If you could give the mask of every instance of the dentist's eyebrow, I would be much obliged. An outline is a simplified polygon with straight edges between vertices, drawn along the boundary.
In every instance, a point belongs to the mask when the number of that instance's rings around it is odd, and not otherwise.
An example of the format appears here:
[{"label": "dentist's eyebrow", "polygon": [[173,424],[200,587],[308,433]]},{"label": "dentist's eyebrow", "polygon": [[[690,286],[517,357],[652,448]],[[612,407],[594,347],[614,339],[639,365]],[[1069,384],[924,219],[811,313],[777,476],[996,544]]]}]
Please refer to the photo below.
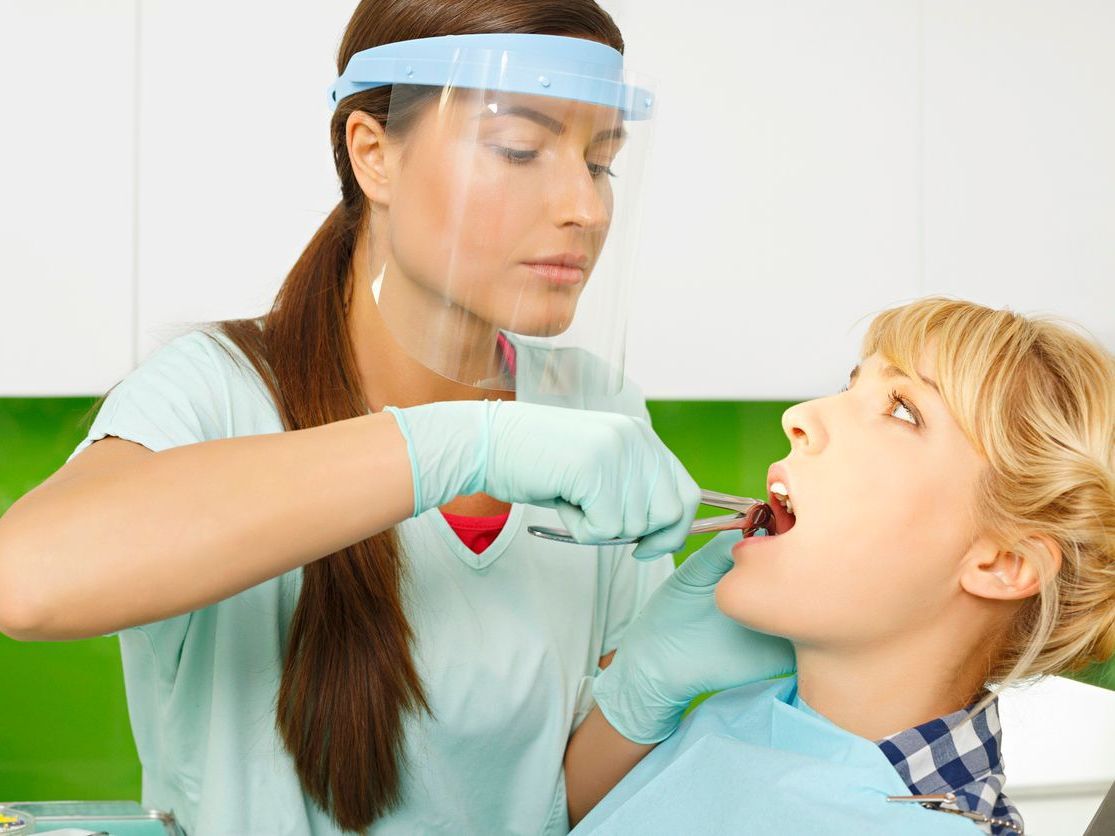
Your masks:
[{"label": "dentist's eyebrow", "polygon": [[[514,105],[502,107],[494,103],[486,108],[484,112],[479,115],[483,118],[490,118],[496,116],[516,116],[527,119],[547,129],[556,135],[564,134],[566,127],[562,122],[534,109],[519,105]],[[601,131],[594,135],[590,144],[616,139],[624,139],[626,135],[626,130],[621,124],[612,128]]]},{"label": "dentist's eyebrow", "polygon": [[[889,365],[882,370],[881,375],[885,378],[901,377],[908,379],[910,377],[893,365]],[[934,380],[919,374],[919,379],[925,384],[931,387],[939,396],[940,392],[938,385]]]},{"label": "dentist's eyebrow", "polygon": [[492,103],[486,107],[484,112],[480,113],[480,118],[490,118],[498,116],[515,116],[524,118],[537,124],[557,135],[561,135],[565,129],[565,124],[539,111],[527,107],[514,105],[505,107]]},{"label": "dentist's eyebrow", "polygon": [[592,139],[590,144],[611,140],[622,140],[626,138],[627,134],[626,130],[621,124],[615,127],[598,132]]}]

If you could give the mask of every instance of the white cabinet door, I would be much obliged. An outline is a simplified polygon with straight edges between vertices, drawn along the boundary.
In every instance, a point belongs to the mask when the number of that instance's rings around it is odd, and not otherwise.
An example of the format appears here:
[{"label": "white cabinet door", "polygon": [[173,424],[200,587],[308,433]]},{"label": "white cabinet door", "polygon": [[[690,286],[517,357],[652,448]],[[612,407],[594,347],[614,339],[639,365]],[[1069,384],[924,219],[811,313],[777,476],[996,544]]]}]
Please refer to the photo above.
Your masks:
[{"label": "white cabinet door", "polygon": [[134,282],[134,123],[136,3],[123,0],[5,0],[0,6],[0,173],[0,396],[101,394],[127,373],[133,362]]},{"label": "white cabinet door", "polygon": [[604,0],[623,30],[631,65],[659,78],[659,108],[644,213],[644,234],[637,275],[628,368],[651,397],[742,399],[797,398],[839,390],[856,358],[849,331],[863,315],[915,294],[919,262],[918,130],[919,15],[916,0],[693,1],[684,10],[665,0]]},{"label": "white cabinet door", "polygon": [[1115,739],[1115,692],[1053,676],[1030,686],[1009,689],[1000,696],[1000,714],[1003,730],[1003,754],[1007,780],[1006,791],[1019,808],[1025,820],[1027,832],[1038,834],[1078,834],[1083,832],[1115,776],[1115,761],[1112,757],[1112,744]]},{"label": "white cabinet door", "polygon": [[142,77],[140,97],[139,356],[196,322],[257,315],[267,310],[283,278],[340,196],[329,138],[330,115],[326,92],[336,75],[336,48],[355,3],[351,0],[321,2],[246,0],[241,2],[144,0],[141,30]]},{"label": "white cabinet door", "polygon": [[938,0],[925,4],[925,169],[926,291],[947,293],[1025,312],[1050,311],[1082,322],[1111,348],[1115,348],[1115,5],[1108,0],[1077,0],[1065,3],[1006,0]]}]

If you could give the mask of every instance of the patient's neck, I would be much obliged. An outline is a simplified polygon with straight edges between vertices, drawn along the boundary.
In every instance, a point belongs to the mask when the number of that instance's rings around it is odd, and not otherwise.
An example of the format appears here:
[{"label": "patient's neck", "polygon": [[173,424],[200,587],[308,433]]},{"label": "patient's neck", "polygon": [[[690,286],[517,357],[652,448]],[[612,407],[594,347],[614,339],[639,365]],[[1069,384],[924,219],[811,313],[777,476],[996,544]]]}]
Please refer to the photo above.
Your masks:
[{"label": "patient's neck", "polygon": [[[986,672],[986,653],[980,651],[977,640],[966,644],[937,630],[866,646],[834,648],[796,643],[799,696],[812,708],[840,727],[871,740],[877,740],[965,707],[982,687]],[[972,631],[964,635],[980,636],[979,631]]]}]

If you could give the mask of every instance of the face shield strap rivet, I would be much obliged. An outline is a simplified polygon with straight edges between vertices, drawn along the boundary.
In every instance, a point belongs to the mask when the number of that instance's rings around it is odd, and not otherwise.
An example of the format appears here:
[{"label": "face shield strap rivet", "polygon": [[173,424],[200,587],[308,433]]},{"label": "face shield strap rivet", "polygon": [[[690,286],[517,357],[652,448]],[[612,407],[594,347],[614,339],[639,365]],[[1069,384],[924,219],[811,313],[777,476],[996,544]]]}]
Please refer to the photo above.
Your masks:
[{"label": "face shield strap rivet", "polygon": [[548,77],[543,75],[544,76],[539,76],[538,81],[540,85],[544,88],[550,87],[551,82]]},{"label": "face shield strap rivet", "polygon": [[413,67],[409,65],[405,67],[405,74],[408,78],[413,76],[415,71]]}]

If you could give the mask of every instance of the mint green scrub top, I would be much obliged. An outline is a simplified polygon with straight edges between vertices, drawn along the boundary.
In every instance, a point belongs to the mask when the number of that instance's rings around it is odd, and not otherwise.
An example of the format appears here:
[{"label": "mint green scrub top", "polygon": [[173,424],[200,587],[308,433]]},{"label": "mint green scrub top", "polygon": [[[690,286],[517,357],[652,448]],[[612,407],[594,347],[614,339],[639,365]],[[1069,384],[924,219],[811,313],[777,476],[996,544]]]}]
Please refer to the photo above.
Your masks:
[{"label": "mint green scrub top", "polygon": [[[406,719],[402,804],[370,829],[372,833],[553,834],[568,832],[562,761],[569,735],[591,709],[591,682],[601,657],[611,651],[647,596],[673,569],[669,558],[642,564],[629,556],[630,548],[569,546],[528,536],[527,525],[561,525],[554,511],[516,504],[501,535],[479,556],[463,545],[436,509],[398,525],[407,564],[405,606],[416,636],[415,657],[433,713]],[[131,726],[142,765],[144,805],[174,812],[188,834],[339,834],[327,814],[305,795],[275,729],[275,707],[287,632],[300,591],[301,569],[277,577],[203,609],[119,632]],[[156,451],[207,440],[283,431],[279,414],[261,379],[228,339],[193,331],[166,344],[112,390],[75,455],[104,436],[118,436]],[[645,404],[636,389],[626,386],[615,398],[564,403],[645,416]],[[586,355],[569,355],[567,372],[583,376],[595,373]],[[519,379],[531,368],[531,353],[520,350]]]}]

